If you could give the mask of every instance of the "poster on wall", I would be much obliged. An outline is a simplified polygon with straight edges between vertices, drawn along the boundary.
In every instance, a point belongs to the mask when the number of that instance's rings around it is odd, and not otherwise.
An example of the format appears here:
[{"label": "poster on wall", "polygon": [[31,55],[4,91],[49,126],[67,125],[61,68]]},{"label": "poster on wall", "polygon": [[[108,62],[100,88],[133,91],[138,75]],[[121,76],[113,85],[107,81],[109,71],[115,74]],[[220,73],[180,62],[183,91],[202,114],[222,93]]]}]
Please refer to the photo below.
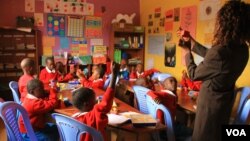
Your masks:
[{"label": "poster on wall", "polygon": [[67,35],[71,37],[83,37],[84,31],[84,18],[82,17],[68,16],[68,22]]},{"label": "poster on wall", "polygon": [[47,19],[47,34],[50,36],[61,36],[61,37],[65,36],[65,16],[63,15],[58,15],[48,14]]},{"label": "poster on wall", "polygon": [[34,13],[35,26],[44,26],[44,22],[43,13]]},{"label": "poster on wall", "polygon": [[218,11],[220,8],[220,1],[208,0],[200,2],[200,8],[199,6],[200,15],[200,20],[208,20],[215,19],[216,17],[216,15]]},{"label": "poster on wall", "polygon": [[149,35],[148,38],[148,54],[154,54],[163,56],[164,54],[164,50],[165,36],[163,35]]},{"label": "poster on wall", "polygon": [[173,29],[173,12],[175,12],[171,9],[172,10],[167,10],[165,13],[165,31],[172,31]]},{"label": "poster on wall", "polygon": [[35,12],[35,0],[25,0],[25,12]]},{"label": "poster on wall", "polygon": [[172,42],[166,42],[165,47],[165,57],[164,62],[165,66],[170,67],[175,67],[176,63],[176,44]]},{"label": "poster on wall", "polygon": [[193,38],[194,36],[194,39],[196,35],[197,19],[197,7],[195,4],[194,6],[190,6],[182,8],[181,11],[181,27],[185,30],[189,31]]},{"label": "poster on wall", "polygon": [[101,17],[87,16],[85,22],[85,37],[88,38],[98,38],[102,37],[102,19]]},{"label": "poster on wall", "polygon": [[55,13],[66,14],[83,15],[94,15],[94,4],[84,2],[83,0],[44,0],[44,12],[47,13]]},{"label": "poster on wall", "polygon": [[180,8],[174,8],[174,22],[178,22],[180,19]]}]

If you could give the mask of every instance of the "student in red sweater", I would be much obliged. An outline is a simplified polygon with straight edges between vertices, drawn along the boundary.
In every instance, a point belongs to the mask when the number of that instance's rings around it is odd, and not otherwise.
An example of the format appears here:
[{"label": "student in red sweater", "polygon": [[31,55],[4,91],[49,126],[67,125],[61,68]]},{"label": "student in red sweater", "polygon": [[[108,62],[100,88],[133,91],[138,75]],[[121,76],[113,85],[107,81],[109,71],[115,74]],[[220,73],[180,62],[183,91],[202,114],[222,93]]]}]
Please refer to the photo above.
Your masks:
[{"label": "student in red sweater", "polygon": [[[177,82],[176,78],[172,77],[168,77],[168,78],[164,80],[163,85],[164,89],[159,92],[157,92],[149,91],[148,94],[150,96],[154,99],[156,103],[161,103],[168,108],[169,111],[171,115],[173,121],[175,120],[176,112],[177,103],[177,99],[178,99],[176,94],[177,86]],[[162,122],[160,123],[164,123],[164,116],[163,112],[159,110],[158,112],[157,110],[157,118]]]},{"label": "student in red sweater", "polygon": [[133,69],[130,74],[130,79],[135,79],[139,78],[144,77],[144,78],[149,76],[153,74],[155,72],[159,72],[159,71],[154,69],[150,69],[145,71],[143,71],[143,67],[142,63],[138,63],[136,66],[135,70]]},{"label": "student in red sweater", "polygon": [[62,62],[57,62],[55,66],[56,66],[55,68],[58,74],[57,79],[58,82],[67,82],[73,80],[76,76],[75,71],[76,73],[76,69],[75,65],[71,65],[70,68],[70,72],[67,74],[66,75],[65,68]]},{"label": "student in red sweater", "polygon": [[77,75],[80,79],[80,83],[85,87],[95,88],[99,88],[102,89],[104,85],[103,77],[104,73],[102,69],[99,67],[95,69],[91,77],[92,78],[87,79],[81,70],[79,70],[77,71]]},{"label": "student in red sweater", "polygon": [[46,62],[46,66],[40,73],[39,78],[44,84],[45,89],[48,90],[49,90],[50,86],[48,85],[52,82],[50,81],[57,81],[58,74],[55,69],[54,59],[51,57],[47,57],[45,61]]},{"label": "student in red sweater", "polygon": [[184,69],[182,73],[182,78],[181,82],[180,82],[183,87],[185,87],[190,90],[199,91],[201,87],[202,81],[192,81],[188,76],[186,71]]},{"label": "student in red sweater", "polygon": [[[44,87],[43,84],[40,80],[36,79],[33,79],[28,82],[27,87],[28,93],[24,99],[22,104],[28,113],[28,115],[30,119],[31,124],[39,141],[45,141],[43,140],[50,141],[54,141],[59,139],[59,135],[55,124],[50,123],[46,123],[46,113],[47,113],[55,108],[57,100],[57,96],[55,91],[56,90],[51,88],[50,91],[49,98],[44,91]],[[27,133],[22,119],[21,117],[19,121],[20,129],[20,130],[24,139],[28,139]]]},{"label": "student in red sweater", "polygon": [[22,60],[20,66],[21,64],[22,72],[23,70],[23,74],[19,79],[18,84],[20,95],[20,101],[22,102],[24,98],[27,94],[27,84],[30,80],[34,79],[34,75],[35,63],[32,59],[28,58],[26,58]]},{"label": "student in red sweater", "polygon": [[[96,129],[101,132],[105,140],[107,140],[105,134],[105,129],[108,123],[108,118],[106,114],[111,110],[112,105],[114,96],[114,92],[113,91],[115,87],[115,84],[117,76],[119,72],[119,65],[114,63],[112,67],[112,75],[111,82],[104,95],[103,96],[102,101],[98,104],[96,104],[96,98],[95,94],[93,90],[89,88],[83,87],[76,90],[73,93],[72,101],[74,106],[80,110],[81,112],[74,115],[72,116],[79,121],[88,125]],[[91,135],[87,134],[83,136],[82,141],[92,141]]]}]

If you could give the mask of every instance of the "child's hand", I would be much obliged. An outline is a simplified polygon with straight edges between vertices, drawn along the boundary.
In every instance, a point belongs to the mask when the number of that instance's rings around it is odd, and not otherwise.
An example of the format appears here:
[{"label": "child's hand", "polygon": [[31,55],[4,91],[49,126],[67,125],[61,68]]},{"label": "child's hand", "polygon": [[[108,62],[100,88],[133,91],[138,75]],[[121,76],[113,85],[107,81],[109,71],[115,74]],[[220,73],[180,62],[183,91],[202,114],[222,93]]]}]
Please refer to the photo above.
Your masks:
[{"label": "child's hand", "polygon": [[114,62],[113,62],[111,66],[112,67],[111,71],[112,69],[112,73],[115,77],[116,76],[119,74],[120,70],[120,65]]},{"label": "child's hand", "polygon": [[182,78],[184,79],[188,78],[187,72],[184,70],[182,72]]},{"label": "child's hand", "polygon": [[177,32],[177,36],[184,40],[186,42],[190,40],[191,36],[190,37],[190,32],[185,30],[184,30],[180,27],[178,31]]},{"label": "child's hand", "polygon": [[84,73],[79,69],[78,68],[76,75],[80,78],[81,78],[85,77]]}]

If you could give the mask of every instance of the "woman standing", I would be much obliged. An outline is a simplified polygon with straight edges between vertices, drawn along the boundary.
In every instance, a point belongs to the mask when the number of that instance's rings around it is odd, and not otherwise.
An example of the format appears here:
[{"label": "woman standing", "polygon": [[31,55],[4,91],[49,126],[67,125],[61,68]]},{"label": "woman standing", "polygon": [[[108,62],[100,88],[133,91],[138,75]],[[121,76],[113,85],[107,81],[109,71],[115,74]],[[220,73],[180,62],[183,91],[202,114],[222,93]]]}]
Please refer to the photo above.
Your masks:
[{"label": "woman standing", "polygon": [[[186,53],[185,58],[188,72],[191,79],[197,81],[203,81],[200,91],[197,103],[197,110],[192,141],[217,141],[221,140],[221,126],[224,124],[228,124],[232,107],[234,100],[234,89],[236,81],[243,71],[248,61],[249,55],[249,51],[247,43],[250,39],[250,5],[240,1],[227,1],[218,12],[216,21],[214,39],[212,48],[208,50],[197,42],[188,34],[182,30],[180,30],[181,40],[190,43],[182,45]],[[204,61],[197,66],[194,62],[193,55],[191,54],[191,50],[204,57]]]}]

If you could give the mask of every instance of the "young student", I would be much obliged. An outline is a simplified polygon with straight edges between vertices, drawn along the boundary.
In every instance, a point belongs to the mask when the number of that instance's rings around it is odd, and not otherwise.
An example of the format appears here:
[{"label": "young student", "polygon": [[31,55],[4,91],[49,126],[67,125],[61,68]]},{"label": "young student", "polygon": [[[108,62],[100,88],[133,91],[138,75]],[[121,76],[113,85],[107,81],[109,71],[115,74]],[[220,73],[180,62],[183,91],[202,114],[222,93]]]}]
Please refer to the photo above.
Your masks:
[{"label": "young student", "polygon": [[90,75],[89,80],[94,80],[94,75],[93,77],[94,72],[100,68],[98,64],[93,64],[91,70],[91,77]]},{"label": "young student", "polygon": [[[150,91],[149,90],[148,95],[152,97],[156,103],[161,103],[168,108],[169,111],[171,115],[173,121],[175,120],[176,112],[177,103],[177,99],[178,99],[176,94],[177,86],[177,82],[176,78],[172,77],[169,77],[165,79],[163,83],[163,87],[164,89],[159,92]],[[159,119],[161,123],[164,123],[164,115],[161,110],[157,111],[157,118]]]},{"label": "young student", "polygon": [[[57,100],[57,96],[55,90],[51,88],[50,91],[49,97],[47,97],[46,93],[45,93],[43,84],[40,80],[36,79],[33,79],[28,82],[27,87],[28,93],[24,99],[22,105],[26,110],[30,119],[31,124],[35,132],[35,134],[39,141],[45,141],[43,140],[50,141],[54,141],[59,139],[59,136],[57,131],[56,124],[48,123],[46,123],[46,118],[45,114],[54,109],[56,105]],[[21,117],[19,121],[20,129],[20,130],[24,139],[28,139],[27,131],[26,130],[22,119]]]},{"label": "young student", "polygon": [[145,71],[143,71],[143,67],[142,63],[138,63],[136,66],[135,70],[132,70],[130,74],[130,79],[135,79],[143,77],[147,77],[151,75],[155,72],[159,72],[159,71],[154,69],[150,69]]},{"label": "young student", "polygon": [[182,86],[190,90],[199,91],[201,87],[202,81],[192,81],[188,76],[186,71],[184,70],[183,69],[182,75],[182,79],[180,83]]},{"label": "young student", "polygon": [[58,74],[57,79],[58,82],[67,82],[73,80],[76,76],[75,71],[76,73],[76,69],[75,66],[70,66],[70,72],[67,74],[66,75],[65,68],[62,62],[57,62],[55,66],[56,66],[55,68]]},{"label": "young student", "polygon": [[120,65],[121,63],[120,68],[120,77],[124,79],[127,79],[128,81],[129,77],[129,70],[127,66],[127,60],[126,59],[122,59]]},{"label": "young student", "polygon": [[104,85],[103,77],[104,73],[102,69],[98,67],[98,68],[94,70],[93,75],[92,73],[91,78],[87,79],[81,70],[79,70],[77,71],[77,75],[80,79],[80,83],[85,87],[98,88],[102,89]]},{"label": "young student", "polygon": [[42,70],[41,71],[39,77],[39,78],[44,84],[45,89],[48,90],[49,90],[49,86],[50,88],[49,83],[50,85],[51,81],[57,81],[58,74],[55,69],[54,59],[51,57],[47,57],[45,61],[46,63],[46,67]]},{"label": "young student", "polygon": [[[74,91],[73,94],[72,101],[74,106],[80,110],[81,112],[74,115],[72,116],[79,121],[88,125],[96,129],[101,132],[105,140],[106,140],[105,135],[105,129],[108,123],[108,118],[106,114],[111,110],[112,105],[114,96],[114,92],[113,91],[115,87],[115,84],[117,76],[119,72],[119,65],[114,63],[112,67],[112,76],[110,84],[105,93],[103,96],[102,101],[98,104],[96,104],[96,97],[94,91],[91,89],[86,87],[82,87]],[[87,135],[83,136],[82,141],[92,141],[90,134],[85,134]]]},{"label": "young student", "polygon": [[27,94],[28,93],[27,90],[27,84],[30,80],[34,79],[34,78],[33,74],[34,76],[35,63],[32,59],[28,58],[26,58],[22,60],[20,65],[22,69],[23,73],[23,74],[19,79],[18,84],[20,95],[20,101],[22,102],[24,98]]}]

